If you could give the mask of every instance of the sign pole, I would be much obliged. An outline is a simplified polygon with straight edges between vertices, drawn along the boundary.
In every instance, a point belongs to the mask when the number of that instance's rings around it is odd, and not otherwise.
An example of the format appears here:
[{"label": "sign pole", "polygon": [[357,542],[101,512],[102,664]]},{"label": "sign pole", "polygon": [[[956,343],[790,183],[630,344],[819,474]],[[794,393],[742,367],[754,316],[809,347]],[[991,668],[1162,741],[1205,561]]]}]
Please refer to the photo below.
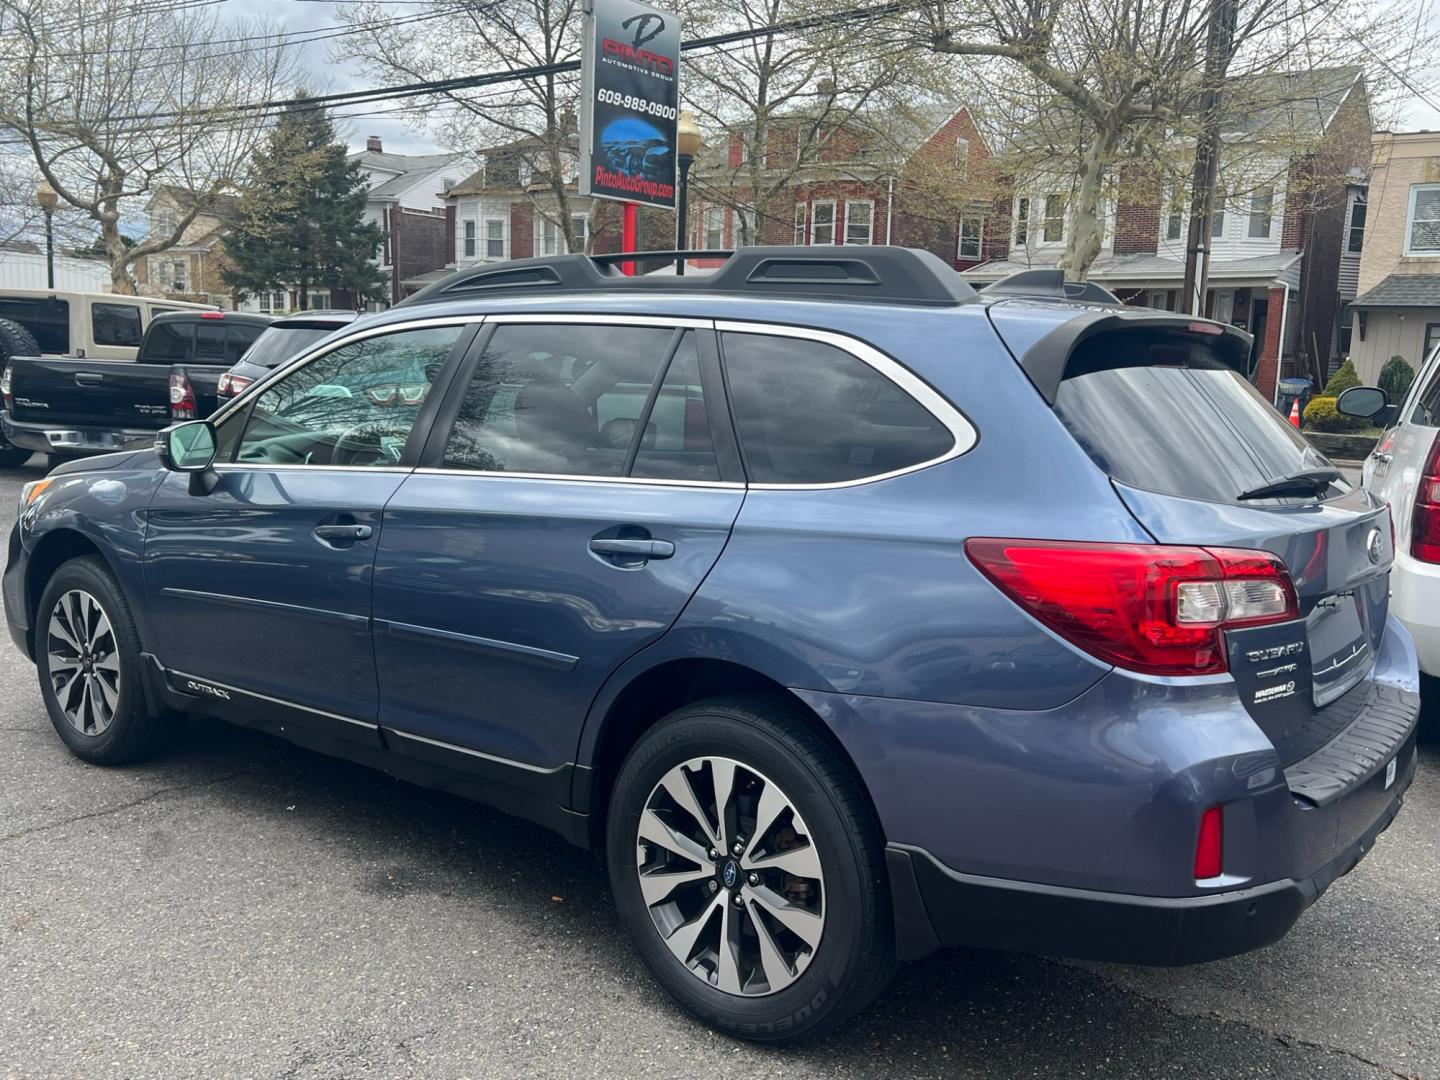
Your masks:
[{"label": "sign pole", "polygon": [[[622,254],[637,251],[637,228],[638,204],[633,202],[626,202],[622,204],[623,209],[622,230]],[[623,273],[633,276],[635,272],[635,262],[627,261],[622,264]]]}]

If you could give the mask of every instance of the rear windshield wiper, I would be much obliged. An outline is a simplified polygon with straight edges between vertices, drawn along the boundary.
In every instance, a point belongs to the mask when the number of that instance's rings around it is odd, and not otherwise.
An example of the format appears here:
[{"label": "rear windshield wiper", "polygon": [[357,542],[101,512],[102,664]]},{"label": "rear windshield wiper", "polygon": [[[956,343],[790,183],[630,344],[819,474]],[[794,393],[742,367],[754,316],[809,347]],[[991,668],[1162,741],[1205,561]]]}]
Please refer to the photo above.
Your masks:
[{"label": "rear windshield wiper", "polygon": [[1285,477],[1274,480],[1242,492],[1235,497],[1239,500],[1246,500],[1293,495],[1317,495],[1324,491],[1333,482],[1341,479],[1342,474],[1332,466],[1301,471]]}]

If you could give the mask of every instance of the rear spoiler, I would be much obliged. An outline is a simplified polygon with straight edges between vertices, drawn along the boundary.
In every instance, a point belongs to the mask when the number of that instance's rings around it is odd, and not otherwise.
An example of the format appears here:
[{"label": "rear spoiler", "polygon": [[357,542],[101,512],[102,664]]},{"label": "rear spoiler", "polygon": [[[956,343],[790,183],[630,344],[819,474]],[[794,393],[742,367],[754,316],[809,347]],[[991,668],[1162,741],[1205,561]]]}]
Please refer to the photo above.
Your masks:
[{"label": "rear spoiler", "polygon": [[1065,300],[1122,307],[1120,300],[1113,293],[1090,281],[1065,281],[1062,269],[1032,269],[1015,272],[978,290],[982,296],[991,298],[1022,297]]},{"label": "rear spoiler", "polygon": [[1172,340],[1184,339],[1205,344],[1221,361],[1248,379],[1252,376],[1250,360],[1253,336],[1237,327],[1197,317],[1119,306],[1120,310],[1068,309],[1050,305],[1027,304],[1022,300],[993,303],[987,313],[998,334],[1047,403],[1053,405],[1073,352],[1084,342],[1108,334],[1159,333]]}]

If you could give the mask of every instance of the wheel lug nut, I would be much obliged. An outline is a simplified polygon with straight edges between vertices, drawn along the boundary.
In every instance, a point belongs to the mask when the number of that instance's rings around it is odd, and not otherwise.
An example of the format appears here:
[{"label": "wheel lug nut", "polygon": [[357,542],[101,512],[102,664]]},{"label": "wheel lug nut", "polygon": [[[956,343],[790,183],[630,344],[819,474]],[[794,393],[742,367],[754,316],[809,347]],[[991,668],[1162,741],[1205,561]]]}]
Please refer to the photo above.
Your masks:
[{"label": "wheel lug nut", "polygon": [[752,872],[748,876],[748,884],[752,887],[758,886],[760,882],[760,878],[758,873]]},{"label": "wheel lug nut", "polygon": [[744,897],[738,892],[733,894],[732,899],[734,906],[739,907],[744,907]]},{"label": "wheel lug nut", "polygon": [[732,846],[732,851],[735,856],[739,856],[743,853],[744,847],[742,842],[737,840]]},{"label": "wheel lug nut", "polygon": [[712,879],[709,883],[709,891],[713,894],[718,892],[719,887],[718,882]]},{"label": "wheel lug nut", "polygon": [[719,852],[714,848],[710,848],[708,851],[708,858],[713,862],[718,860],[719,856]]}]

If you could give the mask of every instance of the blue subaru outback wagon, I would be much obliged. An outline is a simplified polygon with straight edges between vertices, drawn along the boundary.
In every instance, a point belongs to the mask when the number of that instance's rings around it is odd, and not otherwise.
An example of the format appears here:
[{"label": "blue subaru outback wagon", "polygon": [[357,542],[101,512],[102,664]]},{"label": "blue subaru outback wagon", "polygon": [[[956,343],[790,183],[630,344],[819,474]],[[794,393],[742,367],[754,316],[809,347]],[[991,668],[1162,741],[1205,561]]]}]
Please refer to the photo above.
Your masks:
[{"label": "blue subaru outback wagon", "polygon": [[1251,339],[1228,325],[1100,302],[1030,278],[978,295],[933,256],[900,249],[750,248],[707,277],[625,278],[606,260],[575,256],[463,269],[393,310],[355,322],[204,420],[172,426],[154,447],[71,463],[25,487],[2,589],[12,637],[33,659],[56,732],[84,760],[117,764],[158,748],[179,712],[216,715],[526,816],[603,855],[620,916],[659,984],[707,1023],[760,1040],[795,1040],[840,1022],[877,996],[899,961],[958,944],[1161,965],[1203,961],[1274,943],[1392,821],[1415,768],[1416,660],[1409,636],[1386,612],[1393,531],[1384,505],[1344,480],[1246,382]]}]

